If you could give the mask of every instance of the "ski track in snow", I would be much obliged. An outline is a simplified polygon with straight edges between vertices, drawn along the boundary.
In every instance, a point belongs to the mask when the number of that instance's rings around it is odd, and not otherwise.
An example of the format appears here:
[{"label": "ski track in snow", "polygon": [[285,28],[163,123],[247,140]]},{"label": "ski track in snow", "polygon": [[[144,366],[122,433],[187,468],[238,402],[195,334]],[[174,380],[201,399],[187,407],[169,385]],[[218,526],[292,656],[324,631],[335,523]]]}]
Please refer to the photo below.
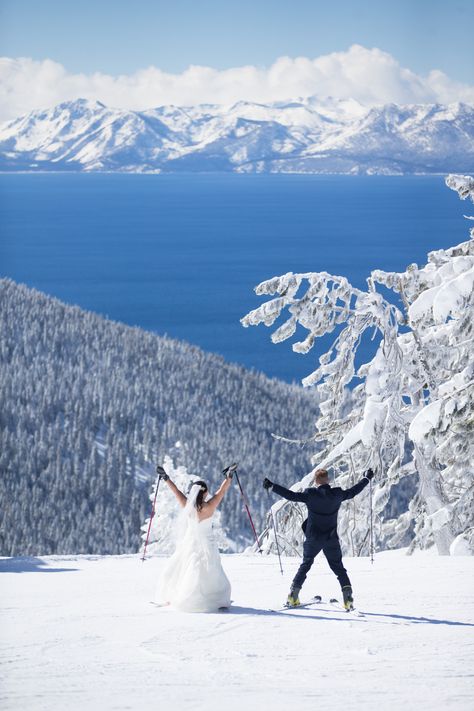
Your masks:
[{"label": "ski track in snow", "polygon": [[[41,558],[0,559],[1,587],[1,668],[0,705],[3,711],[27,708],[31,711],[133,709],[236,711],[306,709],[422,710],[429,709],[471,710],[474,706],[474,604],[472,596],[474,561],[471,557],[442,557],[422,552],[408,558],[401,550],[377,554],[373,567],[367,558],[345,559],[355,592],[356,605],[366,616],[355,617],[326,603],[298,610],[280,610],[298,563],[296,558],[284,558],[284,576],[280,575],[277,559],[272,556],[226,555],[223,562],[232,584],[233,606],[229,611],[212,614],[188,614],[150,604],[164,558],[156,557],[142,563],[138,556],[52,556]],[[301,595],[302,602],[319,593],[326,599],[339,594],[337,581],[322,558],[313,566]]]}]

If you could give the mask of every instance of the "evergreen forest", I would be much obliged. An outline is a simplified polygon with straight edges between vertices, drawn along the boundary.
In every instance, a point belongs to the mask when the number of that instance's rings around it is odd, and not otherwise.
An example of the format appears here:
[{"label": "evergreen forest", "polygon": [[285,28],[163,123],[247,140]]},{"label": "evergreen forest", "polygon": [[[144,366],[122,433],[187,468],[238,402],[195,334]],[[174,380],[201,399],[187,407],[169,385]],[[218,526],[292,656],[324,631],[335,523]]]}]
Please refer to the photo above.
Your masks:
[{"label": "evergreen forest", "polygon": [[[318,410],[315,392],[252,372],[189,344],[114,322],[4,278],[0,283],[1,340],[0,345],[0,475],[1,509],[0,550],[1,555],[73,554],[115,554],[139,551],[141,527],[150,510],[149,494],[155,479],[155,466],[169,456],[178,465],[208,481],[212,490],[220,484],[223,467],[238,460],[240,477],[258,529],[263,528],[269,503],[260,483],[266,474],[289,485],[309,472],[312,451],[276,440],[272,432],[290,437],[311,435]],[[237,489],[222,502],[222,523],[226,533],[240,548],[252,540],[252,533]]]}]

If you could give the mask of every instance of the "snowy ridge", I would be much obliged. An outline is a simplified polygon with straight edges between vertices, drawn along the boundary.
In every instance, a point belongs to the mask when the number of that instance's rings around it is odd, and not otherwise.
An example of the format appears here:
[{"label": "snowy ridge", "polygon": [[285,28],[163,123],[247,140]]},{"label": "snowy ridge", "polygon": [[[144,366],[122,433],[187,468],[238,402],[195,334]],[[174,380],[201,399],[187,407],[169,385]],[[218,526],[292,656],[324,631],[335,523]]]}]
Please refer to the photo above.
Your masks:
[{"label": "snowy ridge", "polygon": [[144,111],[134,111],[108,108],[102,103],[81,99],[63,103],[45,111],[35,111],[0,126],[0,171],[90,171],[153,172],[204,171],[391,174],[474,171],[474,107],[463,103],[400,106],[393,104],[368,108],[354,100],[309,97],[293,101],[262,104],[241,101],[233,105],[164,106]]}]

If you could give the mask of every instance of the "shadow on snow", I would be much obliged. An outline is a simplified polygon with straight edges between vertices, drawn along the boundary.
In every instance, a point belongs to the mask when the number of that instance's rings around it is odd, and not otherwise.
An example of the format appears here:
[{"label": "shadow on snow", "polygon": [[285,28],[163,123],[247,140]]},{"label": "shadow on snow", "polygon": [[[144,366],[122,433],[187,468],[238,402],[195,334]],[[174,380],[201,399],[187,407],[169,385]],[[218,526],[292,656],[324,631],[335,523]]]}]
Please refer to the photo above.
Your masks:
[{"label": "shadow on snow", "polygon": [[396,614],[364,612],[364,616],[369,617],[386,617],[398,620],[406,621],[409,623],[422,624],[448,625],[453,626],[474,627],[474,623],[463,622],[461,621],[446,620],[433,618],[412,616]]},{"label": "shadow on snow", "polygon": [[[382,619],[369,621],[377,622],[383,624],[397,624],[397,622],[404,624],[429,624],[468,627],[474,627],[473,623],[424,617],[419,617],[388,613],[362,612],[363,617],[356,617],[346,613],[342,609],[338,616],[329,616],[325,614],[308,614],[308,608],[300,608],[304,614],[298,615],[299,609],[295,608],[291,610],[275,610],[236,606],[232,605],[232,607],[226,611],[226,614],[241,615],[297,617],[301,619],[306,619],[326,621],[355,622],[368,622],[367,617],[380,618],[387,618],[393,622],[385,621]],[[330,612],[335,613],[333,609],[317,608],[323,612]]]},{"label": "shadow on snow", "polygon": [[36,557],[14,557],[10,558],[0,559],[0,573],[23,573],[36,572],[47,573],[70,572],[78,570],[77,568],[52,568],[40,558]]}]

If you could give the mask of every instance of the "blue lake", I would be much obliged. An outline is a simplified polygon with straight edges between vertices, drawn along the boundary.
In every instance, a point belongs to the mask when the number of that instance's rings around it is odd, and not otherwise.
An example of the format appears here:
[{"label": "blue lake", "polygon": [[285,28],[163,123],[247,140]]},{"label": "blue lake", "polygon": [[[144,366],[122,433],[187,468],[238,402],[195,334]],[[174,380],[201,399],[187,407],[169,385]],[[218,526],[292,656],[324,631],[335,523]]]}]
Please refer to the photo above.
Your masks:
[{"label": "blue lake", "polygon": [[[468,238],[468,226],[462,217],[468,208],[444,184],[444,177],[378,177],[208,174],[170,175],[70,174],[0,175],[0,274],[116,320],[191,342],[233,361],[289,381],[297,381],[313,370],[319,356],[333,339],[326,339],[306,356],[292,353],[290,342],[272,345],[267,327],[243,329],[238,320],[261,302],[252,290],[260,281],[290,271],[324,271],[347,276],[353,284],[362,288],[372,268],[402,271],[410,262],[424,263],[428,251],[456,244]],[[370,347],[364,343],[362,356],[368,355]]]}]

